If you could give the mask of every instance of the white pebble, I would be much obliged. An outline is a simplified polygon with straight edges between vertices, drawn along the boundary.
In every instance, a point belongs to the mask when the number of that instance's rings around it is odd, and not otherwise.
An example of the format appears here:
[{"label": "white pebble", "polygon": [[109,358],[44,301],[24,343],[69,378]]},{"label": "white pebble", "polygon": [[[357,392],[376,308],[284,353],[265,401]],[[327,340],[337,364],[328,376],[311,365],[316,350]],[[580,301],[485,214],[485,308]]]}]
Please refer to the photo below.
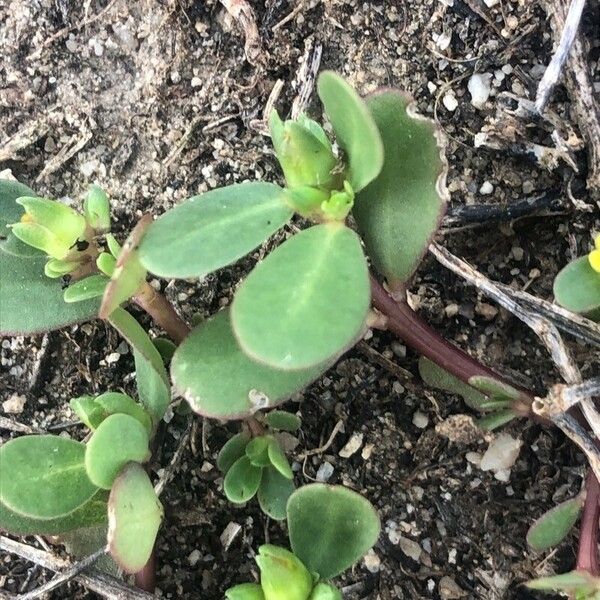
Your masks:
[{"label": "white pebble", "polygon": [[324,462],[319,468],[316,475],[316,480],[320,482],[325,482],[329,480],[333,474],[335,468],[328,462]]},{"label": "white pebble", "polygon": [[188,558],[188,562],[192,567],[196,565],[199,561],[201,556],[200,552],[197,548],[189,554]]},{"label": "white pebble", "polygon": [[24,408],[26,401],[26,397],[15,394],[1,404],[4,412],[8,414],[18,414],[22,412]]},{"label": "white pebble", "polygon": [[491,470],[495,472],[499,472],[509,470],[514,464],[518,457],[522,443],[522,441],[514,438],[508,434],[501,433],[492,441],[481,460],[480,467],[483,471]]},{"label": "white pebble", "polygon": [[413,414],[412,422],[417,428],[422,429],[426,428],[428,424],[428,416],[420,411],[418,411]]},{"label": "white pebble", "polygon": [[110,354],[105,359],[107,364],[111,364],[115,363],[119,360],[121,355],[117,352],[114,352]]},{"label": "white pebble", "polygon": [[493,185],[489,181],[485,181],[480,188],[479,192],[483,195],[488,195],[492,194],[494,189]]},{"label": "white pebble", "polygon": [[365,566],[371,573],[375,573],[379,572],[381,565],[381,561],[375,552],[371,549],[364,557],[364,562]]},{"label": "white pebble", "polygon": [[453,92],[449,91],[443,97],[442,101],[447,110],[453,112],[458,106],[458,102]]},{"label": "white pebble", "polygon": [[363,441],[363,437],[364,437],[362,433],[355,432],[348,441],[345,445],[339,452],[339,456],[343,458],[349,458],[354,454],[361,448]]},{"label": "white pebble", "polygon": [[468,89],[471,95],[471,101],[472,105],[479,109],[483,108],[490,95],[491,83],[492,75],[489,73],[474,73],[469,80],[468,85]]}]

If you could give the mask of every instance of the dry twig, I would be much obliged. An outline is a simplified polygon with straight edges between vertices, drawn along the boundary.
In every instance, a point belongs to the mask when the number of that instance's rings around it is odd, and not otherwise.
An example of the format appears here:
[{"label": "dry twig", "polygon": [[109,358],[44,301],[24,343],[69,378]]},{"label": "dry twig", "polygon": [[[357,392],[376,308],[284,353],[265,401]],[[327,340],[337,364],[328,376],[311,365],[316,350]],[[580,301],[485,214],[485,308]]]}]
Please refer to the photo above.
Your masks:
[{"label": "dry twig", "polygon": [[245,0],[220,0],[221,3],[232,17],[236,20],[244,32],[245,40],[245,55],[248,62],[255,66],[260,63],[263,57],[263,53],[261,41],[253,9]]}]

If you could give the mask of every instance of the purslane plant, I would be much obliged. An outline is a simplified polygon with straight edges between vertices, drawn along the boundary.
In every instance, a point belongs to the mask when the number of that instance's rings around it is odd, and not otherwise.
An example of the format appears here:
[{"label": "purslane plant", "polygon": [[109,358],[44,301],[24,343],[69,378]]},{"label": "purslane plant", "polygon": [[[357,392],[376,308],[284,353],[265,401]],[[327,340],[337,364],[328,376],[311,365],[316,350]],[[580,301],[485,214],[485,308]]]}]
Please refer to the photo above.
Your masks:
[{"label": "purslane plant", "polygon": [[[447,199],[443,145],[434,123],[416,114],[409,99],[397,90],[381,89],[363,101],[343,79],[328,71],[319,76],[317,88],[339,150],[319,124],[305,116],[285,122],[273,111],[269,120],[273,144],[285,178],[285,187],[265,182],[245,182],[210,191],[183,202],[154,221],[146,215],[120,246],[110,232],[109,202],[102,189],[91,187],[81,214],[58,202],[36,198],[33,191],[15,182],[0,182],[0,267],[4,285],[0,286],[0,333],[29,335],[99,316],[109,321],[132,346],[135,359],[139,402],[110,394],[73,400],[73,409],[94,432],[86,445],[73,442],[54,452],[53,459],[75,465],[82,491],[48,517],[35,514],[16,489],[7,501],[0,493],[0,528],[48,533],[50,520],[54,519],[53,531],[81,527],[80,515],[101,514],[109,490],[109,540],[115,557],[127,571],[139,567],[153,543],[161,512],[142,465],[171,396],[167,374],[157,347],[122,305],[131,301],[147,311],[172,339],[177,349],[163,342],[160,349],[169,357],[171,386],[199,415],[220,420],[243,420],[242,431],[226,443],[219,456],[226,496],[235,502],[246,502],[256,494],[263,510],[274,518],[288,518],[295,567],[305,566],[312,578],[299,593],[316,600],[340,597],[327,580],[348,567],[370,547],[366,542],[336,569],[329,569],[295,542],[292,507],[306,515],[304,529],[343,521],[351,512],[350,503],[325,501],[323,494],[294,489],[293,474],[274,431],[298,426],[292,414],[272,410],[323,374],[375,321],[372,306],[383,313],[386,326],[425,356],[419,367],[425,382],[460,394],[479,412],[488,413],[480,423],[491,428],[528,413],[532,397],[435,334],[408,306],[403,293],[438,227]],[[262,259],[236,290],[232,305],[190,330],[166,299],[145,281],[149,273],[162,278],[196,279],[232,263],[256,249],[297,214],[309,223]],[[46,453],[38,437],[25,436],[4,446],[16,454],[5,459],[11,470]],[[261,584],[246,584],[247,598],[273,598],[265,565],[286,551],[269,548],[260,551]],[[345,547],[334,534],[319,544],[320,557],[344,556]],[[365,520],[354,533],[374,543],[378,529]],[[145,513],[151,514],[141,553],[134,546]],[[68,478],[60,467],[51,492],[59,498]],[[125,502],[132,490],[138,490],[143,507]],[[386,282],[387,290],[368,270],[368,261]],[[23,457],[14,449],[29,447]]]}]

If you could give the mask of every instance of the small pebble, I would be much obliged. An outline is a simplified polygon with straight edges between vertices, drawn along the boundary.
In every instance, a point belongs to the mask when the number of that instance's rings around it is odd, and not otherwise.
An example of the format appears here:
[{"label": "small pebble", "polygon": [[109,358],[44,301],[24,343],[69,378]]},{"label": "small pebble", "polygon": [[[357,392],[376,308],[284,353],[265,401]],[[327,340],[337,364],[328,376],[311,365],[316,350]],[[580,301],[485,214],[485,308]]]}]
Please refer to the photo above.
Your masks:
[{"label": "small pebble", "polygon": [[371,548],[364,558],[364,562],[365,566],[369,572],[374,573],[378,573],[380,569],[381,565],[381,561],[375,552]]},{"label": "small pebble", "polygon": [[458,102],[453,92],[447,92],[443,97],[442,101],[447,110],[451,112],[455,111],[458,106]]},{"label": "small pebble", "polygon": [[421,429],[425,429],[427,426],[429,421],[427,415],[419,411],[418,411],[413,414],[412,422],[417,428]]},{"label": "small pebble", "polygon": [[120,359],[121,355],[117,352],[114,352],[110,354],[105,359],[107,364],[111,364],[115,363]]},{"label": "small pebble", "polygon": [[325,482],[329,480],[333,474],[335,468],[328,462],[324,462],[319,468],[316,475],[316,480],[320,482]]},{"label": "small pebble", "polygon": [[474,107],[480,109],[484,107],[490,95],[491,87],[492,74],[488,73],[474,73],[469,80],[468,85],[468,89],[471,95],[471,102]]},{"label": "small pebble", "polygon": [[403,553],[416,562],[418,562],[420,558],[422,553],[422,549],[419,543],[415,541],[405,537],[400,537],[399,544],[401,549]]},{"label": "small pebble", "polygon": [[364,437],[362,433],[355,432],[348,441],[345,445],[339,452],[339,456],[343,458],[349,458],[354,454],[361,448],[363,441],[363,437]]},{"label": "small pebble", "polygon": [[192,567],[196,565],[199,561],[201,556],[200,550],[196,549],[189,554],[188,558],[188,562]]},{"label": "small pebble", "polygon": [[485,181],[480,188],[479,192],[483,195],[489,195],[493,193],[494,189],[494,188],[491,182],[487,181]]},{"label": "small pebble", "polygon": [[11,397],[2,403],[2,408],[5,413],[10,414],[20,414],[23,410],[26,403],[26,397],[15,394],[14,393]]}]

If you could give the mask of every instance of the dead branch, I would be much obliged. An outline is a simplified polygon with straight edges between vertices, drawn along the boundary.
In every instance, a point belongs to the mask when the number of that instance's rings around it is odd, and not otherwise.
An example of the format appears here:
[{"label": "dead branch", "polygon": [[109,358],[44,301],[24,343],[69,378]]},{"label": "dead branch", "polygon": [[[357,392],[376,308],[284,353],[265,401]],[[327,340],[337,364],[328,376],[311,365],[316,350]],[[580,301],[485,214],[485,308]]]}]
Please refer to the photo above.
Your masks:
[{"label": "dead branch", "polygon": [[245,38],[245,55],[248,62],[256,67],[263,59],[263,54],[262,45],[253,9],[245,0],[219,0],[227,11],[237,22],[243,31]]},{"label": "dead branch", "polygon": [[[74,580],[109,600],[153,600],[154,596],[138,590],[124,583],[113,577],[92,568],[75,576]],[[0,535],[0,550],[16,555],[53,572],[60,572],[65,569],[69,569],[73,564],[69,561],[58,557],[49,552],[32,547]]]}]

